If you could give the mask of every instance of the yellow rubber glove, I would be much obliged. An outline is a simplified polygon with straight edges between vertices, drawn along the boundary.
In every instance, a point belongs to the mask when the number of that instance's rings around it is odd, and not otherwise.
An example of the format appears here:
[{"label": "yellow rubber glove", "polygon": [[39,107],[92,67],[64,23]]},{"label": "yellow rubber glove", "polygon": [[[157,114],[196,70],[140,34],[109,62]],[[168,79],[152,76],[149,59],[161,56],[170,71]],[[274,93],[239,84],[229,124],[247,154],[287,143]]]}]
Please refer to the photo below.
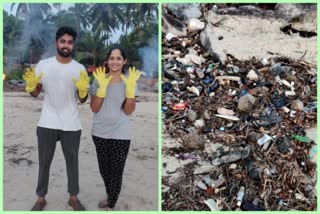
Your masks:
[{"label": "yellow rubber glove", "polygon": [[129,74],[127,79],[123,74],[121,74],[121,78],[124,82],[126,86],[126,97],[129,98],[135,98],[136,81],[139,79],[140,75],[140,74],[139,70],[136,70],[135,67],[131,68],[130,66],[129,70]]},{"label": "yellow rubber glove", "polygon": [[105,69],[105,67],[98,67],[94,73],[93,72],[94,78],[95,78],[97,82],[99,87],[98,87],[97,91],[96,96],[101,98],[105,98],[107,93],[107,88],[112,78],[111,74],[110,76],[106,78]]},{"label": "yellow rubber glove", "polygon": [[90,78],[88,76],[86,71],[80,71],[80,76],[79,80],[77,80],[74,78],[72,78],[73,81],[75,86],[76,86],[79,92],[79,97],[81,98],[85,98],[87,96],[88,90],[88,85],[90,81]]},{"label": "yellow rubber glove", "polygon": [[29,93],[34,91],[38,83],[42,77],[43,76],[43,72],[40,73],[39,76],[36,76],[35,73],[35,68],[29,69],[31,68],[27,68],[25,74],[23,76],[24,81],[25,79],[26,84],[26,88],[25,88],[28,93],[29,91]]}]

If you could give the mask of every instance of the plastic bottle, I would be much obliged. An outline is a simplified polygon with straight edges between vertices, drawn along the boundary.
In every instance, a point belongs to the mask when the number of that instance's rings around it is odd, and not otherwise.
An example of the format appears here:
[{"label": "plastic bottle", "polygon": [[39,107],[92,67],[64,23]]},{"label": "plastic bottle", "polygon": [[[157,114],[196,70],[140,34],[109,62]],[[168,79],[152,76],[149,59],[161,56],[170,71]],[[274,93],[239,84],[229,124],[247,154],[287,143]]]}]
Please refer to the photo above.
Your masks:
[{"label": "plastic bottle", "polygon": [[294,139],[300,142],[310,143],[311,141],[311,139],[305,136],[294,135],[290,136],[293,138],[291,139]]},{"label": "plastic bottle", "polygon": [[207,69],[205,71],[206,74],[208,74],[212,73],[214,67],[213,64],[209,64]]},{"label": "plastic bottle", "polygon": [[316,163],[317,159],[317,145],[313,145],[310,150],[308,156],[308,158],[311,162]]},{"label": "plastic bottle", "polygon": [[196,71],[197,76],[201,79],[203,79],[205,76],[203,72],[200,68],[196,68],[195,73]]},{"label": "plastic bottle", "polygon": [[245,191],[244,193],[245,190],[243,186],[241,186],[239,191],[237,195],[237,200],[236,198],[237,202],[237,206],[240,207],[242,203],[244,197]]}]

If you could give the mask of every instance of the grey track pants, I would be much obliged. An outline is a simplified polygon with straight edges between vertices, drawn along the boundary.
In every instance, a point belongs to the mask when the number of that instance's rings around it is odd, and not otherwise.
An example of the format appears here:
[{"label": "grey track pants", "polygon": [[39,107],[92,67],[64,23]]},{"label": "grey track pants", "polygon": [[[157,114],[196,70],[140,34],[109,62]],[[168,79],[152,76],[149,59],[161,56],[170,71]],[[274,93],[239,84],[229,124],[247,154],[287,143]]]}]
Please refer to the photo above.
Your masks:
[{"label": "grey track pants", "polygon": [[60,141],[63,152],[65,159],[67,171],[68,183],[68,192],[72,195],[77,195],[79,192],[79,179],[78,158],[81,130],[75,131],[67,131],[37,127],[38,147],[39,166],[38,177],[38,181],[37,186],[36,193],[39,197],[43,197],[47,194],[48,188],[50,167],[52,162],[56,146],[57,141]]}]

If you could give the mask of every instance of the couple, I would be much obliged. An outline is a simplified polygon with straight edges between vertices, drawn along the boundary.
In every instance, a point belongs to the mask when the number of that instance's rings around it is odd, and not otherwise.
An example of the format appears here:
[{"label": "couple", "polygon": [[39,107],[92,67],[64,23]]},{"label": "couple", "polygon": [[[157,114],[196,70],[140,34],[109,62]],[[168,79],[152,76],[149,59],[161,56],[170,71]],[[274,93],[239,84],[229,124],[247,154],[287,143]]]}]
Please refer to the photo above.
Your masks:
[{"label": "couple", "polygon": [[[56,56],[40,61],[34,70],[28,69],[23,77],[26,83],[26,89],[33,97],[37,97],[42,90],[44,97],[41,115],[37,128],[39,166],[38,181],[36,191],[38,199],[32,209],[34,211],[42,211],[46,204],[45,198],[48,188],[50,166],[55,152],[56,142],[60,141],[65,159],[67,170],[69,199],[68,203],[75,210],[85,210],[77,196],[79,192],[79,179],[78,156],[81,132],[81,125],[77,105],[77,101],[84,103],[88,96],[88,87],[90,79],[87,75],[84,66],[80,64],[71,58],[77,34],[71,27],[60,27],[56,33],[56,44],[57,52]],[[90,89],[91,99],[90,106],[94,114],[92,132],[92,137],[96,148],[99,170],[104,182],[108,199],[99,202],[98,206],[107,210],[112,210],[116,203],[121,189],[123,172],[130,144],[130,138],[129,134],[130,128],[128,115],[135,110],[135,98],[138,94],[136,83],[141,73],[131,68],[127,76],[123,75],[126,62],[126,56],[122,47],[116,45],[111,48],[106,57],[107,63],[107,75],[104,68],[98,68],[94,73],[95,80]]]}]

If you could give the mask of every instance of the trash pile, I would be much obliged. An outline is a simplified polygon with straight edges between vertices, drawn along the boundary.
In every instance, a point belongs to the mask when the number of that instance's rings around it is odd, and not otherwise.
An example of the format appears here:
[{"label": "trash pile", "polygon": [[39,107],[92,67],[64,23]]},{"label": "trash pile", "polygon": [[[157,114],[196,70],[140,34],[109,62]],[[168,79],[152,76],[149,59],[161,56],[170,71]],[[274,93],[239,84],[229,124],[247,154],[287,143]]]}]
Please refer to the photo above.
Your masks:
[{"label": "trash pile", "polygon": [[162,121],[163,143],[162,154],[163,158],[162,189],[162,210],[254,210],[317,210],[316,173],[317,144],[306,135],[306,130],[316,126],[317,118],[317,77],[316,65],[304,61],[281,56],[260,59],[253,57],[247,60],[240,60],[226,52],[226,60],[222,61],[214,57],[201,45],[199,31],[204,28],[198,19],[189,19],[188,36],[178,36],[168,33],[162,33]]}]

